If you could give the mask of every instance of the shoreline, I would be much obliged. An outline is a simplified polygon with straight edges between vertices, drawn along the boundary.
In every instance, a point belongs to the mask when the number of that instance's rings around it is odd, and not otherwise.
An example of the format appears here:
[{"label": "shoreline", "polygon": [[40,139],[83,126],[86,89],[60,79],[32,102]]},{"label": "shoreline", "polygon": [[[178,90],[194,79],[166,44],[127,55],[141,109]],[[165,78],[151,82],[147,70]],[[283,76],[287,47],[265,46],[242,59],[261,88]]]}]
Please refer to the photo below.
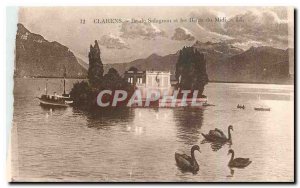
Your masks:
[{"label": "shoreline", "polygon": [[277,83],[261,82],[237,82],[231,81],[233,82],[229,81],[210,81],[207,83],[225,83],[240,84],[266,84],[281,85],[294,85],[294,83]]},{"label": "shoreline", "polygon": [[[261,82],[243,82],[227,81],[210,81],[207,83],[224,83],[241,84],[266,84],[283,85],[294,85],[294,83],[277,83]],[[27,78],[19,77],[14,77],[14,79],[62,79],[65,77],[25,77]],[[79,79],[86,80],[89,78],[65,78],[68,79]]]},{"label": "shoreline", "polygon": [[[26,78],[22,77],[14,77],[14,79],[63,79],[65,78],[63,77],[24,77]],[[89,78],[79,78],[67,77],[65,79],[81,79],[84,80]]]}]

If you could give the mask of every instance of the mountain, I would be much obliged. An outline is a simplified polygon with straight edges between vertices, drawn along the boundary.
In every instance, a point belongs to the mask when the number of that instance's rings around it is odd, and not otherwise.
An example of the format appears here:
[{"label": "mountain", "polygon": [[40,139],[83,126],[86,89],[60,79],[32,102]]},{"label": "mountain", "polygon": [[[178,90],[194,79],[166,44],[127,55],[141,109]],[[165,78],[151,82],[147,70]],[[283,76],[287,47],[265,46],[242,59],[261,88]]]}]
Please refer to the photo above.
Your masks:
[{"label": "mountain", "polygon": [[138,59],[131,62],[126,63],[110,64],[105,64],[104,67],[105,72],[107,72],[109,68],[114,68],[118,71],[120,75],[123,75],[125,71],[132,67],[132,66],[137,68],[140,70],[158,70],[175,72],[175,66],[177,62],[177,59],[179,54],[175,53],[177,54],[171,54],[164,56],[160,56],[156,54],[152,54],[148,57],[144,59]]},{"label": "mountain", "polygon": [[89,64],[87,63],[82,59],[75,55],[79,64],[85,69],[88,70]]},{"label": "mountain", "polygon": [[286,50],[288,54],[290,64],[289,62],[289,73],[292,75],[294,75],[294,49],[290,48],[289,48]]},{"label": "mountain", "polygon": [[[204,42],[196,41],[192,46],[205,55],[208,76],[210,81],[233,82],[251,82],[274,83],[293,83],[294,65],[294,49],[279,49],[267,46],[253,47],[245,51],[229,43],[224,42]],[[81,58],[77,57],[65,46],[55,41],[49,42],[40,35],[32,33],[21,24],[18,25],[16,40],[15,77],[62,77],[65,66],[67,73],[67,77],[72,78],[86,78],[87,74],[88,64]],[[117,64],[104,64],[105,73],[110,68],[114,68],[122,75],[128,69],[133,66],[141,70],[155,70],[170,71],[174,74],[177,61],[179,55],[177,51],[176,53],[163,56],[152,54],[148,57],[143,59],[138,59],[130,62]]]},{"label": "mountain", "polygon": [[87,75],[87,71],[84,67],[80,65],[77,59],[71,51],[65,46],[55,41],[54,42],[50,42],[45,39],[40,35],[32,33],[28,30],[21,24],[17,24],[18,28],[16,36],[15,67],[15,77],[62,77],[64,72],[64,66],[66,69],[67,77],[72,78],[85,78]]},{"label": "mountain", "polygon": [[252,47],[246,51],[240,54],[231,57],[227,59],[223,62],[216,65],[214,77],[215,80],[223,80],[231,82],[251,82],[274,83],[286,83],[290,82],[290,75],[289,71],[290,67],[290,56],[289,51],[275,48],[267,46],[262,46],[260,47]]},{"label": "mountain", "polygon": [[204,43],[197,40],[193,46],[194,47],[198,49],[198,51],[199,51],[205,54],[218,54],[223,55],[228,57],[239,54],[243,52],[243,50],[239,48],[225,42],[220,42],[214,43],[209,41]]},{"label": "mountain", "polygon": [[[235,47],[229,43],[225,41],[220,42],[216,42],[214,43],[209,41],[204,43],[205,42],[196,41],[192,46],[198,50],[199,52],[203,53],[207,62],[207,73],[211,81],[229,81],[222,78],[219,80],[216,79],[216,72],[218,72],[220,64],[221,64],[227,59],[233,56],[240,54],[244,52],[242,49]],[[222,73],[222,71],[219,72]]]},{"label": "mountain", "polygon": [[[286,50],[274,48],[266,46],[256,47],[252,47],[245,51],[224,42],[215,43],[209,42],[204,43],[197,41],[193,46],[200,52],[204,53],[207,63],[206,62],[208,76],[210,81],[231,82],[265,83],[275,83],[280,84],[293,83],[290,75],[294,72],[293,67],[294,61],[293,57],[294,49],[288,49]],[[175,68],[178,57],[178,51],[177,53],[164,56],[160,56],[155,53],[144,59],[138,59],[131,62],[118,64],[107,64],[104,66],[106,71],[110,68],[115,68],[121,75],[132,66],[136,67],[140,70],[159,70],[170,71],[173,75],[175,72]]]},{"label": "mountain", "polygon": [[[174,74],[177,61],[179,55],[177,51],[177,53],[164,56],[160,56],[156,54],[152,54],[148,57],[144,59],[138,59],[131,62],[126,63],[112,64],[107,64],[104,66],[106,71],[110,68],[116,68],[121,75],[132,66],[133,66],[141,70],[161,70],[166,71],[170,70]],[[243,50],[235,47],[224,42],[215,43],[209,42],[203,43],[197,40],[193,46],[193,47],[204,54],[207,61],[213,63],[221,61],[227,58],[240,53],[244,51]],[[209,69],[208,72],[209,74]]]}]

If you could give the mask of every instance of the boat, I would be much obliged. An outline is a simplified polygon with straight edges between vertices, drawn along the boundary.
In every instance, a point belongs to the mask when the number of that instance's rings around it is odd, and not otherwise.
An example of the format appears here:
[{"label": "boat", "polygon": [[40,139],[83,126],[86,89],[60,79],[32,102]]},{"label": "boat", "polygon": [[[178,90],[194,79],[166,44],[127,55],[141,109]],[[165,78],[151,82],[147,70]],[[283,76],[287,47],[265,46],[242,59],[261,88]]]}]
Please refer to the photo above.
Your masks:
[{"label": "boat", "polygon": [[[263,106],[259,106],[261,107],[254,107],[254,110],[259,111],[271,111],[271,108],[269,107]],[[258,96],[258,100],[260,101],[260,96]]]},{"label": "boat", "polygon": [[[67,94],[65,90],[65,80],[66,74],[65,72],[64,75],[64,84],[63,86],[64,90],[62,95],[57,95],[55,91],[53,95],[47,93],[47,81],[49,80],[46,80],[45,94],[42,94],[40,98],[39,96],[38,98],[40,101],[40,105],[50,107],[66,107],[70,106],[73,102],[72,97],[71,99],[70,94]],[[66,72],[66,70],[64,71]]]},{"label": "boat", "polygon": [[39,97],[40,103],[40,105],[44,106],[55,107],[66,107],[70,106],[73,102],[73,100],[69,97],[71,96],[63,95],[56,95],[56,92],[54,95],[44,94]]},{"label": "boat", "polygon": [[237,108],[240,109],[245,109],[245,106],[243,105],[239,105],[238,103]]},{"label": "boat", "polygon": [[271,109],[267,107],[255,107],[254,110],[259,111],[270,111]]}]

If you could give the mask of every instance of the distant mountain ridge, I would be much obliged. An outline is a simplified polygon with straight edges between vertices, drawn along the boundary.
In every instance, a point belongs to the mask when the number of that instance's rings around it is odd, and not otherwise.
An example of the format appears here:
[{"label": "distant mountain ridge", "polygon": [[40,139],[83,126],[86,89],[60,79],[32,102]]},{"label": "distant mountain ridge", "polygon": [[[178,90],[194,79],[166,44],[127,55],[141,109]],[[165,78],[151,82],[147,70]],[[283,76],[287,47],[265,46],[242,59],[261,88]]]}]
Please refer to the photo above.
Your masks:
[{"label": "distant mountain ridge", "polygon": [[[207,63],[207,72],[210,81],[229,82],[238,82],[261,83],[270,83],[283,84],[294,83],[291,75],[295,71],[293,70],[294,64],[294,49],[286,49],[288,50],[279,49],[267,46],[253,47],[245,51],[225,42],[214,43],[210,42],[203,43],[198,41],[192,46],[205,55]],[[128,63],[112,64],[105,64],[105,68],[106,72],[110,68],[115,68],[121,75],[128,69],[133,66],[141,70],[157,70],[170,71],[174,74],[178,56],[180,54],[176,53],[164,56],[160,56],[156,54],[152,54],[148,57],[144,59],[138,59]]]},{"label": "distant mountain ridge", "polygon": [[16,36],[16,46],[15,71],[15,77],[63,77],[64,68],[66,68],[67,76],[69,78],[85,78],[87,75],[87,71],[84,67],[80,65],[77,59],[73,53],[65,46],[55,41],[51,42],[47,41],[43,36],[36,34],[32,33],[21,24],[17,24],[18,28]]},{"label": "distant mountain ridge", "polygon": [[229,57],[230,56],[236,55],[242,53],[244,50],[241,49],[225,42],[218,42],[214,43],[209,41],[204,43],[197,40],[193,46],[194,47],[198,49],[198,51],[199,51],[205,54],[206,53],[213,53],[222,54]]},{"label": "distant mountain ridge", "polygon": [[[224,42],[204,42],[196,41],[192,46],[205,55],[208,76],[210,81],[231,82],[254,82],[284,84],[289,83],[293,83],[294,65],[294,49],[289,48],[285,50],[267,46],[253,47],[245,51],[229,43]],[[88,64],[83,59],[78,57],[65,46],[55,41],[51,42],[47,41],[43,36],[32,33],[19,23],[16,38],[15,77],[63,77],[64,66],[67,71],[67,77],[72,78],[86,78],[87,74]],[[114,64],[104,64],[105,73],[110,68],[115,68],[121,76],[128,69],[133,66],[141,70],[152,70],[171,71],[172,74],[175,74],[175,69],[179,53],[176,53],[163,56],[152,54],[146,58],[137,59],[131,62]]]},{"label": "distant mountain ridge", "polygon": [[223,80],[233,82],[251,82],[274,83],[292,83],[292,80],[290,78],[290,62],[290,55],[288,50],[279,49],[267,46],[263,46],[259,47],[252,47],[246,51],[228,58],[223,62],[218,64],[214,64],[214,75],[212,75],[215,80]]}]

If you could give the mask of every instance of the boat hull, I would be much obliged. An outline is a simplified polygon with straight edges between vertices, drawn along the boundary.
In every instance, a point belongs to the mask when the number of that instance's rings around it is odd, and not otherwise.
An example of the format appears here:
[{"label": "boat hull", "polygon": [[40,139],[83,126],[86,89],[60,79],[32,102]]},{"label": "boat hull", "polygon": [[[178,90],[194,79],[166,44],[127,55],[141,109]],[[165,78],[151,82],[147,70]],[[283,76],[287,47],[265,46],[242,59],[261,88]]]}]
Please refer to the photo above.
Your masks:
[{"label": "boat hull", "polygon": [[46,100],[39,99],[40,101],[40,105],[43,106],[52,107],[61,108],[65,108],[69,106],[69,104],[58,103],[49,101],[44,101]]},{"label": "boat hull", "polygon": [[270,111],[270,108],[254,108],[254,110],[259,111]]}]

